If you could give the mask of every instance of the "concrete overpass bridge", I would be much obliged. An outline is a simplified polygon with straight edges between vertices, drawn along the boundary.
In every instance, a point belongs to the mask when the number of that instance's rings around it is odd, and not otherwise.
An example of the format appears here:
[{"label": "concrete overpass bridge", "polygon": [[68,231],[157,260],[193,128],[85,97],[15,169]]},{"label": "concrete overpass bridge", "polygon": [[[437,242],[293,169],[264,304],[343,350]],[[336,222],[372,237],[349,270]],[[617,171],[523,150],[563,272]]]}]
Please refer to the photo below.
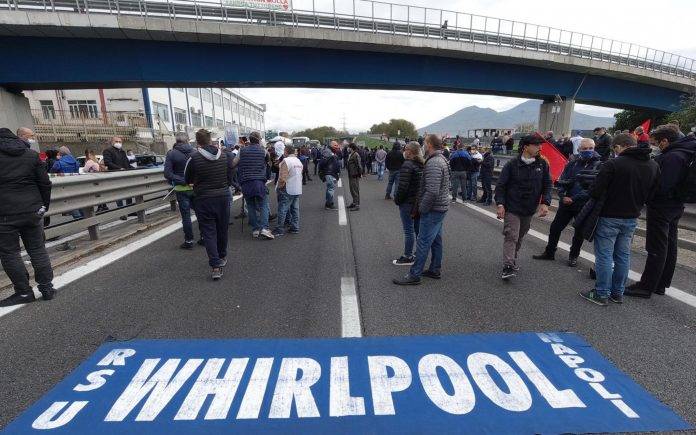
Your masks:
[{"label": "concrete overpass bridge", "polygon": [[[29,53],[36,62],[18,64],[0,71],[0,86],[10,90],[35,89],[156,86],[185,87],[208,85],[239,87],[309,87],[402,89],[486,94],[542,99],[539,127],[567,131],[574,103],[671,111],[678,109],[681,98],[696,88],[696,60],[633,44],[548,27],[456,12],[361,0],[342,2],[328,9],[317,8],[314,2],[296,1],[292,10],[265,10],[230,7],[221,2],[142,0],[11,0],[0,5],[0,40],[7,58],[20,58]],[[3,92],[2,110],[19,114],[22,101]]]}]

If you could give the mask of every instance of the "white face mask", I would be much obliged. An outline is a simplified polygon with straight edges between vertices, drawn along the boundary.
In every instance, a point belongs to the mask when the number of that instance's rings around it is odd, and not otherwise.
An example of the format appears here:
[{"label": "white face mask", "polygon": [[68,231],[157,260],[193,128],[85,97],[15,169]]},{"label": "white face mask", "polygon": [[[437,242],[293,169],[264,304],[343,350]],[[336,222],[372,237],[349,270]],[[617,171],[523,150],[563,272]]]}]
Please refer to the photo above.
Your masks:
[{"label": "white face mask", "polygon": [[27,140],[27,144],[28,143],[31,145],[37,144],[37,143],[36,139],[32,138],[31,138]]},{"label": "white face mask", "polygon": [[523,156],[521,156],[521,160],[526,164],[529,164],[533,163],[536,159],[535,157],[529,158],[527,158]]},{"label": "white face mask", "polygon": [[115,148],[120,149],[122,148],[122,143],[120,142],[115,142],[113,145]]}]

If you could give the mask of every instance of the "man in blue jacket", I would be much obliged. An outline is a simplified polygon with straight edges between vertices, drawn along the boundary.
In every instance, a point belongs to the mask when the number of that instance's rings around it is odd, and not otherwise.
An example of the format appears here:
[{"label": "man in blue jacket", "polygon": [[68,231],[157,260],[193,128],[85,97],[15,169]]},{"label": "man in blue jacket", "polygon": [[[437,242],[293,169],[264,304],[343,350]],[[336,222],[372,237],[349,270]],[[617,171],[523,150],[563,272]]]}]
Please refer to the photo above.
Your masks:
[{"label": "man in blue jacket", "polygon": [[520,155],[506,164],[502,170],[497,183],[495,193],[495,200],[497,207],[497,219],[504,220],[503,269],[501,278],[505,280],[514,277],[519,268],[517,261],[518,253],[521,247],[522,240],[530,228],[532,217],[538,211],[540,217],[546,217],[551,201],[552,184],[548,163],[538,154],[544,139],[537,135],[524,137],[520,140],[519,149]]},{"label": "man in blue jacket", "polygon": [[337,210],[334,200],[335,187],[338,179],[340,178],[340,162],[337,156],[337,154],[340,150],[338,143],[336,141],[332,141],[330,147],[325,148],[323,151],[322,158],[319,164],[319,176],[322,181],[326,183],[325,209],[330,210]]},{"label": "man in blue jacket", "polygon": [[166,155],[164,169],[164,176],[173,186],[182,220],[182,226],[184,234],[184,241],[180,247],[183,249],[191,249],[194,245],[194,237],[191,216],[193,189],[185,180],[185,169],[190,156],[194,149],[189,143],[189,138],[186,132],[178,132],[175,137],[176,142],[172,149]]},{"label": "man in blue jacket", "polygon": [[449,160],[451,171],[451,186],[452,202],[456,201],[458,194],[458,192],[461,188],[461,195],[463,200],[467,200],[467,194],[466,190],[467,184],[467,173],[470,171],[472,163],[471,164],[472,157],[462,144],[455,144],[455,151],[450,156]]},{"label": "man in blue jacket", "polygon": [[[554,260],[557,247],[561,233],[583,208],[590,197],[589,193],[594,179],[598,173],[601,162],[601,156],[594,150],[595,146],[593,139],[582,139],[580,144],[578,157],[567,164],[557,183],[559,198],[559,206],[550,228],[549,239],[545,250],[542,254],[532,256],[537,260]],[[581,248],[584,241],[582,227],[575,229],[569,256],[568,263],[569,267],[576,267]]]}]

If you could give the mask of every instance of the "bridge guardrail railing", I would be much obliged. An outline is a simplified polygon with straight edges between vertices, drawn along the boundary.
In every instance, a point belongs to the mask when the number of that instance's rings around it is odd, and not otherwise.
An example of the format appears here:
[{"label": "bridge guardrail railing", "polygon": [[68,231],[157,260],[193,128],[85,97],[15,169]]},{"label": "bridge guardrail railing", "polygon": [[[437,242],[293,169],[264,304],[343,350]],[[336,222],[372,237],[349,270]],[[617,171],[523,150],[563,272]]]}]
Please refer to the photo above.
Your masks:
[{"label": "bridge guardrail railing", "polygon": [[193,0],[7,0],[0,3],[0,9],[127,15],[162,18],[230,22],[276,26],[311,27],[445,39],[557,54],[650,70],[674,76],[696,79],[696,59],[640,45],[563,29],[448,10],[367,0],[294,0],[292,9],[286,11],[232,6],[222,1]]},{"label": "bridge guardrail railing", "polygon": [[[46,216],[60,215],[75,210],[81,210],[85,217],[47,227],[45,231],[47,239],[77,233],[88,229],[91,240],[95,240],[99,238],[98,226],[116,220],[127,214],[136,213],[140,222],[145,223],[145,210],[164,204],[162,200],[171,189],[171,184],[163,177],[163,168],[153,168],[116,172],[85,174],[74,176],[52,177],[52,190],[51,203]],[[99,213],[94,212],[99,205],[134,198],[133,204]],[[176,201],[173,195],[168,198],[172,212],[176,208]],[[154,199],[146,200],[146,196],[150,196],[160,194]]]}]

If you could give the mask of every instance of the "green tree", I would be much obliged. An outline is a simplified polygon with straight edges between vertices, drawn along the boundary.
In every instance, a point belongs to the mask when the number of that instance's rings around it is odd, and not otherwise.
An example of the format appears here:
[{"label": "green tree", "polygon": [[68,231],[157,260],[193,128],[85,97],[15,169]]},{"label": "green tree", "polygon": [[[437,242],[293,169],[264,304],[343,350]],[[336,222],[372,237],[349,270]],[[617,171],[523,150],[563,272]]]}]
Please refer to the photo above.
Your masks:
[{"label": "green tree", "polygon": [[313,140],[323,141],[324,138],[333,137],[338,137],[341,133],[333,127],[327,126],[322,126],[320,127],[312,128],[300,131],[294,132],[292,136],[299,137],[303,136],[308,137]]},{"label": "green tree", "polygon": [[682,131],[689,132],[692,127],[696,126],[696,95],[683,100],[680,110],[672,113],[667,116],[667,121],[669,122],[678,121]]},{"label": "green tree", "polygon": [[404,119],[392,119],[387,123],[383,122],[379,124],[374,124],[370,129],[370,134],[386,134],[391,137],[400,137],[402,138],[407,137],[415,139],[418,135],[414,124]]},{"label": "green tree", "polygon": [[651,126],[656,126],[662,124],[666,121],[666,117],[663,112],[647,110],[624,110],[615,114],[614,116],[616,120],[614,127],[614,131],[628,130],[632,131],[649,118],[651,121]]}]

